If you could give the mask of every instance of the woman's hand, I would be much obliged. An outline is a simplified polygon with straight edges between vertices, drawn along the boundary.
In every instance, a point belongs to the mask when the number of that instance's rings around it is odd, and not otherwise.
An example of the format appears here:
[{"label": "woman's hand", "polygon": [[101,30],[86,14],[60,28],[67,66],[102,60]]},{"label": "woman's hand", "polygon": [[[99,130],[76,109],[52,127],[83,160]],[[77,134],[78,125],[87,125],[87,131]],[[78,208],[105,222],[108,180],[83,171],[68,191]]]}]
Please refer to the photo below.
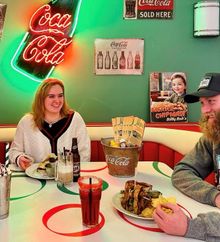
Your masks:
[{"label": "woman's hand", "polygon": [[[188,225],[188,221],[187,217],[178,205],[168,203],[166,204],[157,206],[153,214],[153,217],[155,221],[159,227],[161,229],[166,233],[172,235],[184,236],[187,230]],[[162,210],[162,207],[168,208],[172,210],[172,213],[170,214],[167,213]]]},{"label": "woman's hand", "polygon": [[25,170],[32,164],[32,160],[25,156],[22,156],[20,157],[18,162],[21,169]]}]

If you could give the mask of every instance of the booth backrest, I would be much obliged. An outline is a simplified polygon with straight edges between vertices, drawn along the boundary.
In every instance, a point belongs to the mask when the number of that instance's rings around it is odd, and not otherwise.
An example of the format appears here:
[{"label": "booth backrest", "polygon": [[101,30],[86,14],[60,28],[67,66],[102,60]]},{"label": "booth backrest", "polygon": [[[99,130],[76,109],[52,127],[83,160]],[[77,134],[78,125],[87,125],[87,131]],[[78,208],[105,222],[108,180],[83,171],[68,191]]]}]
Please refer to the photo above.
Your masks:
[{"label": "booth backrest", "polygon": [[[143,139],[143,146],[140,155],[139,160],[144,161],[157,161],[165,163],[172,168],[174,168],[175,164],[179,162],[183,156],[189,152],[195,145],[201,136],[203,134],[199,130],[199,126],[188,126],[190,130],[187,130],[187,125],[181,126],[180,124],[176,125],[166,127],[165,124],[161,127],[157,125],[154,127],[146,125],[144,134]],[[110,124],[106,124],[91,124],[87,126],[88,131],[91,141],[91,161],[104,161],[105,157],[102,146],[100,142],[101,138],[113,137],[113,130]],[[0,162],[4,162],[5,156],[5,147],[7,142],[11,143],[14,137],[16,130],[16,126],[12,126],[0,125]],[[214,182],[214,174],[212,173],[206,180],[213,184]]]},{"label": "booth backrest", "polygon": [[[201,136],[200,132],[191,131],[175,129],[164,128],[158,127],[146,127],[143,138],[143,147],[140,156],[139,160],[148,161],[158,161],[163,162],[167,164],[172,168],[182,157],[192,149],[198,140]],[[91,140],[91,161],[101,161],[105,160],[105,158],[102,146],[100,142],[101,138],[113,137],[113,130],[111,126],[95,126],[87,125],[88,132]],[[0,126],[0,158],[2,162],[4,160],[5,152],[4,154],[6,142],[11,142],[13,139],[16,131],[16,127]]]}]

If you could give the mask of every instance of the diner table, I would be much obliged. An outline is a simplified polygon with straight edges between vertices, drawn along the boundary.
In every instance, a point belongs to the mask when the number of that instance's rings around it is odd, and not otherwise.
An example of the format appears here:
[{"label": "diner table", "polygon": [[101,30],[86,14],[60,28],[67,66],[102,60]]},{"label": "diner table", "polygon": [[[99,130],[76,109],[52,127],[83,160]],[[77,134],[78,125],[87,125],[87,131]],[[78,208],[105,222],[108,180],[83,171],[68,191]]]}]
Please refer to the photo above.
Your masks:
[{"label": "diner table", "polygon": [[156,162],[139,162],[134,177],[115,177],[109,174],[106,162],[81,162],[81,175],[93,175],[103,179],[103,188],[100,206],[99,225],[94,228],[87,228],[82,225],[80,202],[77,183],[73,183],[69,185],[60,185],[54,180],[44,180],[32,178],[28,176],[23,172],[14,172],[12,173],[9,217],[0,221],[0,242],[39,242],[43,241],[50,242],[92,242],[113,242],[124,241],[129,242],[140,241],[169,242],[192,241],[200,241],[181,237],[168,235],[162,232],[157,226],[153,220],[145,220],[127,215],[119,211],[114,207],[117,207],[113,201],[113,197],[123,189],[126,181],[133,179],[137,181],[149,183],[153,185],[153,189],[161,191],[165,197],[176,197],[177,202],[188,216],[196,217],[200,212],[219,211],[214,207],[200,203],[184,195],[172,186],[170,177],[172,173],[172,169],[164,163]]}]

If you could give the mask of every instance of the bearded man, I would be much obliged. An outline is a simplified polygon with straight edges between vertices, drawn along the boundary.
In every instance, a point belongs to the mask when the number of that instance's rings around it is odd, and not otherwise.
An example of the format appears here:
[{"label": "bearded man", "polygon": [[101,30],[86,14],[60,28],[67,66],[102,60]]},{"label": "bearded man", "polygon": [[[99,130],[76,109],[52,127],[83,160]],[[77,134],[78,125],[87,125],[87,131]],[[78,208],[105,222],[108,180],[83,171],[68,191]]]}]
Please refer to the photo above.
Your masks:
[{"label": "bearded man", "polygon": [[[183,193],[199,202],[220,208],[220,192],[217,188],[219,184],[219,176],[218,171],[220,168],[220,73],[207,73],[201,82],[197,91],[191,94],[185,95],[184,100],[188,103],[192,103],[200,101],[202,117],[200,123],[201,128],[203,135],[191,152],[184,157],[175,167],[172,176],[172,182],[175,187]],[[200,214],[194,219],[189,219],[178,206],[167,204],[167,207],[173,210],[173,214],[170,216],[165,214],[159,206],[155,211],[153,217],[160,228],[169,234],[182,236],[209,241],[220,241],[220,213],[214,212]],[[204,180],[213,170],[216,175],[216,186],[208,183]]]}]

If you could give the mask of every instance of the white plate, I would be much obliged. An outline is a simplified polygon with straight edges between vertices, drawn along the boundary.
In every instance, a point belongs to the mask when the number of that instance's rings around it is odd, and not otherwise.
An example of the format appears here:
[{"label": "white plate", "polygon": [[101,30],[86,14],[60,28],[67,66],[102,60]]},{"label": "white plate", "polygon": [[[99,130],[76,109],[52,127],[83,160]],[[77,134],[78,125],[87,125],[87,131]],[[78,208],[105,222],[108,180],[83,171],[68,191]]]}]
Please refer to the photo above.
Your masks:
[{"label": "white plate", "polygon": [[40,163],[34,163],[25,170],[25,173],[30,177],[38,179],[43,179],[50,180],[54,179],[54,177],[50,177],[46,175],[43,175],[37,172],[37,168],[39,164]]},{"label": "white plate", "polygon": [[145,220],[153,220],[153,218],[150,218],[139,216],[124,209],[121,204],[121,200],[122,194],[118,193],[114,195],[112,201],[113,206],[119,211],[126,215],[130,216],[134,218]]},{"label": "white plate", "polygon": [[12,171],[19,172],[24,171],[22,169],[15,164],[14,163],[10,163],[12,164],[9,164],[9,169]]}]

